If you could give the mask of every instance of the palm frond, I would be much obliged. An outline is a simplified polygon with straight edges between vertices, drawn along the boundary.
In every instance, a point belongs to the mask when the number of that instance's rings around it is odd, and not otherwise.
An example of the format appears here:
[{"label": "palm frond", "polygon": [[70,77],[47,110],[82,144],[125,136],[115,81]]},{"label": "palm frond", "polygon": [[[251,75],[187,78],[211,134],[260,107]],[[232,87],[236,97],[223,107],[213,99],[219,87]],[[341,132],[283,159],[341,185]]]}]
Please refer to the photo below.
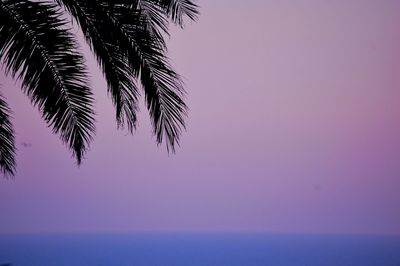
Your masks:
[{"label": "palm frond", "polygon": [[199,13],[198,9],[199,9],[198,5],[191,0],[147,0],[150,2],[160,7],[173,22],[181,26],[185,25],[184,24],[184,18],[187,17],[191,20],[195,21],[198,17]]},{"label": "palm frond", "polygon": [[116,44],[118,40],[115,34],[115,29],[111,26],[103,18],[99,17],[95,9],[95,5],[91,4],[90,1],[66,0],[57,0],[58,3],[66,8],[76,20],[80,26],[83,32],[87,42],[94,53],[98,62],[107,81],[108,91],[112,98],[116,111],[116,118],[118,126],[124,126],[126,122],[129,131],[133,133],[137,119],[136,115],[137,107],[137,99],[139,94],[137,86],[133,77],[133,73],[135,70],[131,68],[128,62],[126,54]]},{"label": "palm frond", "polygon": [[[92,26],[102,40],[121,53],[122,59],[126,61],[134,77],[142,84],[156,137],[158,144],[165,140],[168,150],[174,150],[174,146],[178,142],[180,133],[184,127],[184,117],[186,113],[186,106],[182,100],[183,88],[179,75],[175,73],[169,64],[168,59],[165,55],[165,48],[162,34],[155,33],[152,29],[158,27],[164,27],[165,20],[161,20],[161,14],[156,17],[152,13],[157,12],[157,7],[145,10],[141,9],[146,2],[138,1],[118,0],[114,1],[106,0],[93,1],[77,0],[57,0],[63,3],[77,19],[84,30],[84,24],[88,24],[87,18],[92,18]],[[84,8],[81,14],[76,13],[77,5]],[[149,15],[154,16],[150,21]],[[98,52],[94,49],[95,53],[99,56]]]},{"label": "palm frond", "polygon": [[[136,8],[138,15],[143,17],[145,27],[147,27],[146,29],[150,34],[154,35],[154,40],[165,49],[167,48],[162,34],[169,36],[168,28],[169,26],[168,20],[160,8],[160,7],[148,0],[139,0]],[[130,12],[135,12],[133,7],[131,5]],[[124,8],[129,10],[129,6]]]},{"label": "palm frond", "polygon": [[1,172],[5,175],[14,175],[16,166],[15,155],[16,148],[15,145],[15,136],[13,126],[11,122],[10,115],[10,110],[5,100],[0,93],[0,168]]},{"label": "palm frond", "polygon": [[141,17],[145,26],[149,33],[155,36],[155,41],[159,42],[163,46],[164,50],[166,47],[164,39],[163,34],[170,36],[168,31],[169,25],[168,16],[165,11],[161,7],[160,5],[155,4],[153,0],[101,0],[103,6],[105,5],[112,9],[115,8],[121,8],[119,9],[128,12],[128,17],[131,18],[132,16]]},{"label": "palm frond", "polygon": [[19,0],[1,0],[0,5],[0,57],[5,63],[6,71],[14,77],[21,79],[24,92],[29,96],[33,104],[39,108],[45,121],[70,149],[79,164],[88,146],[94,132],[94,122],[92,106],[93,101],[91,92],[88,86],[87,75],[83,57],[77,52],[77,43],[67,28],[60,9],[58,5],[46,2]]},{"label": "palm frond", "polygon": [[184,93],[183,84],[179,75],[171,67],[165,54],[165,50],[157,40],[157,37],[148,30],[148,19],[140,10],[134,10],[130,7],[123,5],[110,5],[107,0],[98,1],[103,9],[103,17],[108,17],[118,33],[120,43],[119,47],[127,53],[129,62],[132,68],[137,68],[137,62],[139,62],[140,71],[136,77],[139,79],[144,89],[148,109],[152,119],[153,131],[159,144],[165,140],[168,150],[174,151],[175,144],[179,144],[179,137],[185,126],[184,120],[187,108],[182,98]]}]

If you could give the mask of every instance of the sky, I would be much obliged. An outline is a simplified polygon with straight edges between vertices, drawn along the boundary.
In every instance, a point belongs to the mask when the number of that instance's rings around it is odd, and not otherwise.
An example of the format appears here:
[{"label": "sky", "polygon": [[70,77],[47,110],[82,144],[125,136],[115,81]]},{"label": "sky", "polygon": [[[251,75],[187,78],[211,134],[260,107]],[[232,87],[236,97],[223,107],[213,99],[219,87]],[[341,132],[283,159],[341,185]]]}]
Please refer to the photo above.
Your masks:
[{"label": "sky", "polygon": [[53,232],[117,232],[158,231],[310,233],[339,234],[400,234],[400,16],[400,0],[303,0],[299,1],[265,0],[234,1],[199,0],[201,15],[197,23],[188,23],[183,31],[173,27],[169,45],[169,55],[176,70],[184,76],[187,92],[186,101],[190,109],[187,128],[175,155],[168,155],[164,147],[157,147],[142,98],[138,128],[133,136],[116,128],[113,108],[107,95],[105,81],[87,47],[82,47],[87,57],[96,99],[97,134],[82,166],[77,167],[71,155],[61,142],[42,121],[39,114],[19,88],[19,83],[1,74],[2,92],[14,112],[13,119],[17,134],[18,168],[14,179],[0,178],[0,233]]}]

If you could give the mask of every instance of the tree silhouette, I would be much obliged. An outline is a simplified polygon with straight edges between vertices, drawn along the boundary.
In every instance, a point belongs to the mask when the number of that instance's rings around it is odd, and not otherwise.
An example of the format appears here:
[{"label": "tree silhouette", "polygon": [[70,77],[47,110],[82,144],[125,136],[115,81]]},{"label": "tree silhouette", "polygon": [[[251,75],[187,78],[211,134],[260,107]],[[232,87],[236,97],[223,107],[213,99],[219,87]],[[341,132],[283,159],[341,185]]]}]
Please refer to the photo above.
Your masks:
[{"label": "tree silhouette", "polygon": [[[182,98],[184,91],[180,76],[173,70],[166,55],[167,49],[164,37],[168,35],[168,27],[170,22],[183,27],[185,17],[195,21],[198,14],[198,6],[190,0],[53,0],[55,1],[0,0],[0,59],[4,65],[5,72],[14,78],[22,81],[22,89],[40,111],[44,120],[69,148],[79,165],[95,132],[92,89],[88,83],[87,72],[83,56],[79,52],[77,38],[72,32],[70,22],[64,14],[68,13],[77,22],[98,62],[107,82],[108,91],[116,110],[117,127],[126,126],[132,134],[136,124],[137,101],[142,88],[152,122],[153,130],[158,144],[166,142],[167,150],[173,151],[183,128],[187,108]],[[14,131],[10,119],[10,111],[3,96],[0,94],[0,167],[3,173],[12,175],[16,172]]]}]

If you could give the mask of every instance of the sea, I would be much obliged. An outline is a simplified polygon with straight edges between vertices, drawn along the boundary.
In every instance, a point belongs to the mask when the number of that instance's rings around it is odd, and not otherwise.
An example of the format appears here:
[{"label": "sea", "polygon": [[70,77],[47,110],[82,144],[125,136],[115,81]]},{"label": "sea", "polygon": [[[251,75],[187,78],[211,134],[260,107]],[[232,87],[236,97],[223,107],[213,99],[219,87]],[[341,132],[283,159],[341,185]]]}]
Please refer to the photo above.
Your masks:
[{"label": "sea", "polygon": [[336,266],[400,266],[400,237],[382,236],[305,235],[293,234],[277,235],[256,233],[252,234],[232,233],[145,233],[113,234],[78,234],[36,234],[0,235],[0,265],[25,266],[167,266]]}]

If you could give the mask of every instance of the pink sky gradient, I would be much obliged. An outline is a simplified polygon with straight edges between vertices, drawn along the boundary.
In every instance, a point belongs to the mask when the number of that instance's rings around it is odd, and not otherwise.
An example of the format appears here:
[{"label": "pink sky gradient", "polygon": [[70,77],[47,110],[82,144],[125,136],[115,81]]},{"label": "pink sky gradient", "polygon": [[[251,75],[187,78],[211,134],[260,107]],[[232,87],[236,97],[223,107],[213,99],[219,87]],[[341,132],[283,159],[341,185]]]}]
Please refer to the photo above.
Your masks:
[{"label": "pink sky gradient", "polygon": [[[175,67],[185,78],[188,93],[187,102],[190,108],[188,128],[175,155],[169,156],[164,148],[157,148],[146,111],[142,104],[138,130],[133,137],[116,129],[111,101],[107,97],[105,83],[86,47],[97,103],[97,135],[83,165],[78,169],[67,150],[43,123],[39,115],[19,89],[18,84],[1,74],[2,90],[13,110],[18,144],[18,172],[14,180],[0,179],[0,232],[145,231],[247,231],[339,233],[400,234],[400,1],[390,0],[329,1],[315,0],[289,1],[253,1],[199,0],[202,14],[198,23],[189,23],[183,32],[174,28],[169,51]],[[32,147],[24,148],[22,142],[32,143]]]}]

